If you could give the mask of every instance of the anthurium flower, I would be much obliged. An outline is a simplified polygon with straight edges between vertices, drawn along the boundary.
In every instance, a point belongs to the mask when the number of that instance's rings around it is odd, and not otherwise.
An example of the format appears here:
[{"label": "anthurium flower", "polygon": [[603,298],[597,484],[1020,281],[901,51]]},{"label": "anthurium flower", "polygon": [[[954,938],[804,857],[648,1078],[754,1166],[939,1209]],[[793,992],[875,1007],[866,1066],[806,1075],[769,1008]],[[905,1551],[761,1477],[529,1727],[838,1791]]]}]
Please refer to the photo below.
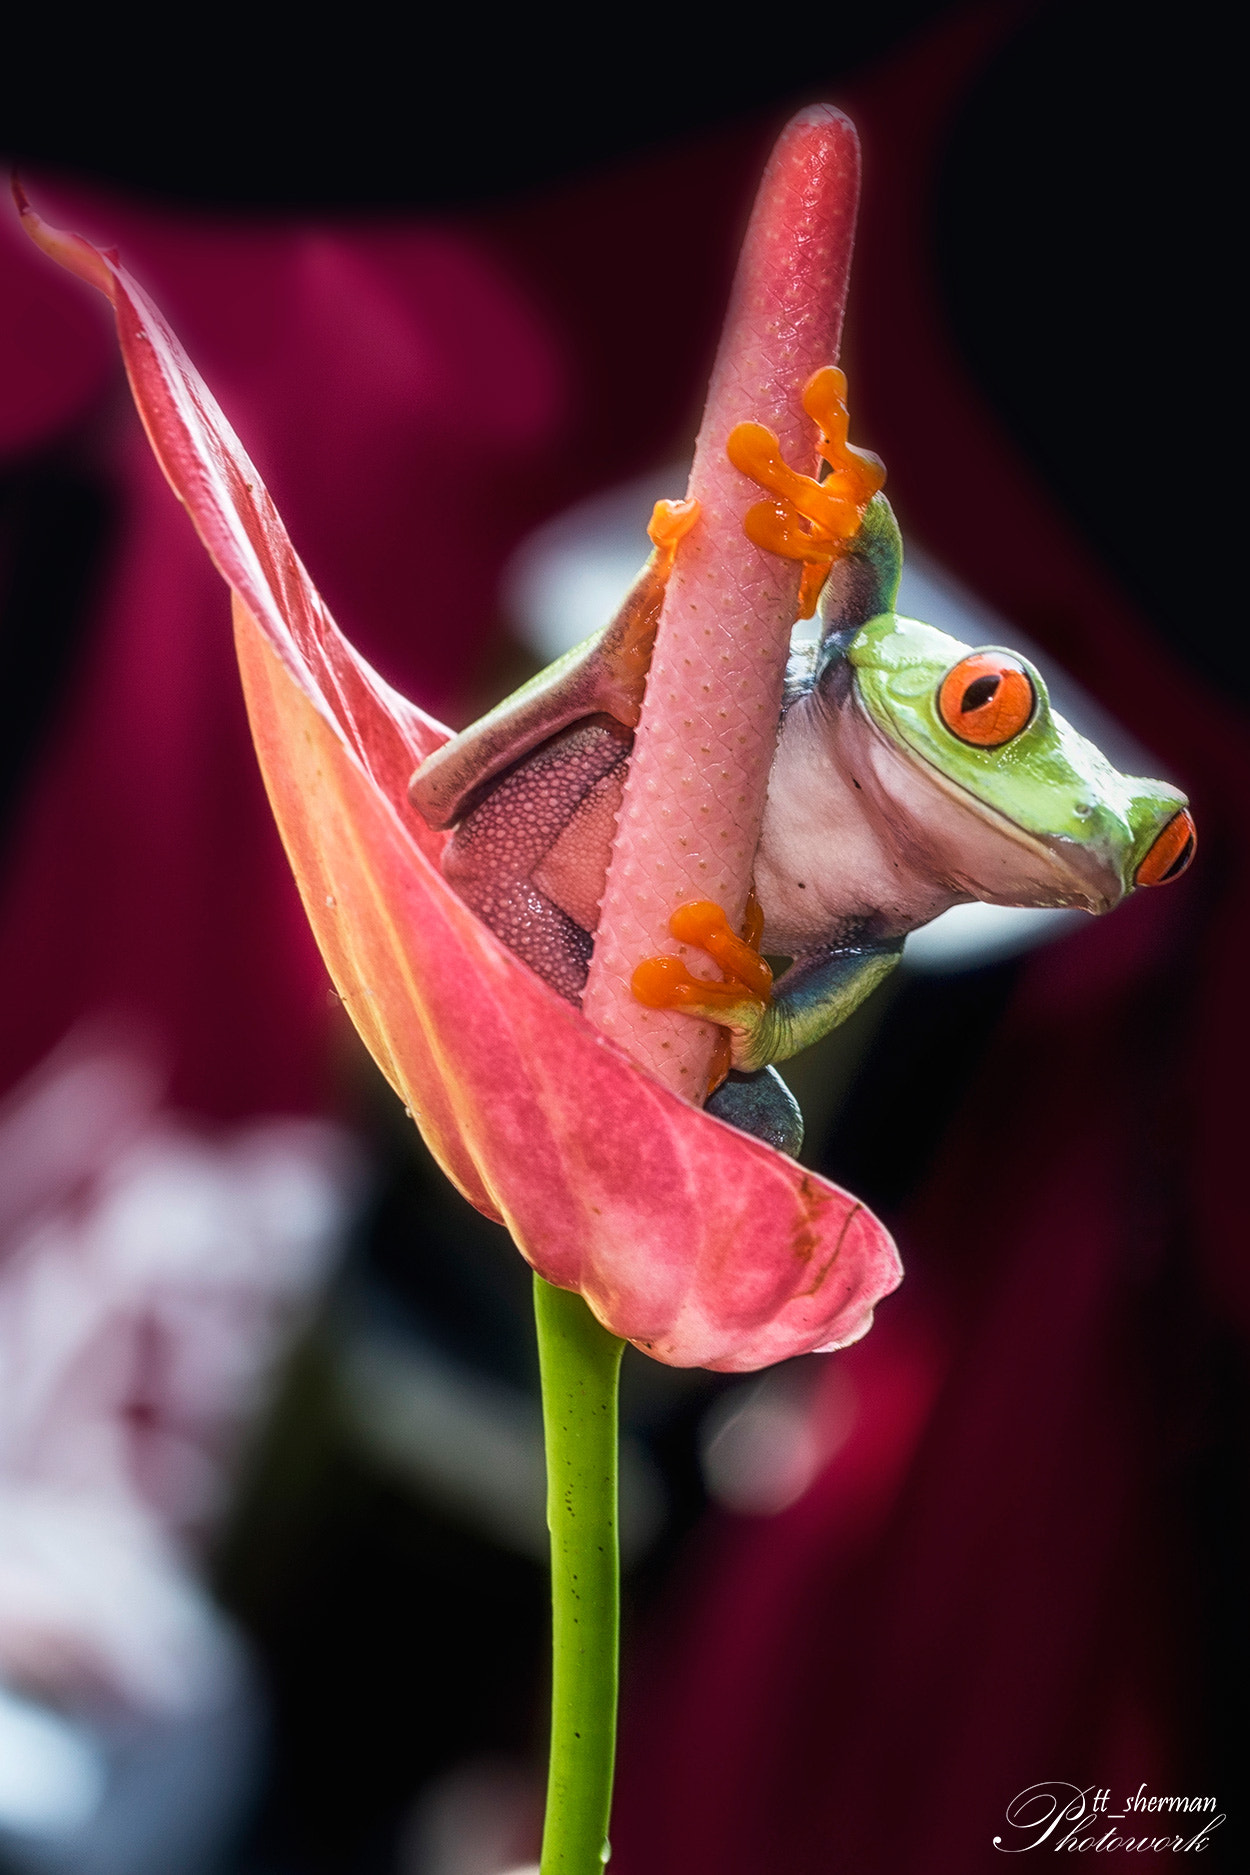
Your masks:
[{"label": "anthurium flower", "polygon": [[294,549],[260,477],[173,333],[115,256],[43,224],[17,191],[27,229],[44,250],[109,297],[135,401],[161,467],[233,595],[236,644],[251,726],[267,789],[310,922],[345,1009],[449,1177],[480,1210],[506,1224],[526,1259],[551,1285],[580,1292],[605,1327],[667,1363],[747,1371],[811,1349],[841,1346],[866,1332],[875,1302],[900,1280],[896,1251],[885,1228],[852,1196],[671,1092],[534,975],[457,897],[438,868],[446,835],[431,831],[406,799],[411,772],[450,732],[386,685],[339,633]]}]

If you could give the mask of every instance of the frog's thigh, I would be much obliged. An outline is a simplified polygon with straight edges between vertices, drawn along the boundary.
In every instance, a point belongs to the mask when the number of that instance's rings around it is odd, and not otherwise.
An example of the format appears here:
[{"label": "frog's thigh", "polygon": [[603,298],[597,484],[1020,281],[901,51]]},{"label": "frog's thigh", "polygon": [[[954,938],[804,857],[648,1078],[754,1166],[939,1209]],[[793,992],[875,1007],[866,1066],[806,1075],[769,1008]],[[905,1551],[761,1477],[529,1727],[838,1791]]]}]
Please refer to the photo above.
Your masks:
[{"label": "frog's thigh", "polygon": [[597,780],[581,801],[570,820],[533,874],[535,884],[583,928],[592,934],[596,931],[627,771],[627,759],[623,756],[618,765]]},{"label": "frog's thigh", "polygon": [[589,967],[594,939],[527,880],[508,880],[500,882],[474,882],[472,888],[456,887],[480,920],[554,991],[569,1002],[579,1006]]},{"label": "frog's thigh", "polygon": [[[599,784],[625,767],[633,740],[629,730],[600,716],[561,733],[501,780],[483,802],[459,824],[443,855],[443,871],[449,882],[489,928],[564,998],[579,1002],[594,938],[584,919],[588,905],[596,918],[611,840],[601,856],[591,842],[583,857],[601,868],[597,878],[580,878],[568,862],[548,882],[542,865],[590,796],[599,801]],[[548,885],[564,883],[558,903]]]}]

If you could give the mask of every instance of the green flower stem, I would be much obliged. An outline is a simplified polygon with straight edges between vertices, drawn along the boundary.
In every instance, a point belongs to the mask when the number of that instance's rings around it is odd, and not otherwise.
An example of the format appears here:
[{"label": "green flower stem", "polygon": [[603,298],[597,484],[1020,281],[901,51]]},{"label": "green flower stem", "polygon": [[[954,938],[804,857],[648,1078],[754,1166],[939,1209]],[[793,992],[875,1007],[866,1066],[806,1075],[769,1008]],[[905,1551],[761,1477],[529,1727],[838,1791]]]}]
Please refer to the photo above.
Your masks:
[{"label": "green flower stem", "polygon": [[534,1294],[543,1400],[551,1546],[553,1625],[552,1721],[548,1791],[540,1875],[600,1875],[606,1855],[614,1769],[619,1653],[619,1551],[617,1522],[618,1380],[624,1343],[601,1327],[579,1294],[553,1287],[535,1275]]}]

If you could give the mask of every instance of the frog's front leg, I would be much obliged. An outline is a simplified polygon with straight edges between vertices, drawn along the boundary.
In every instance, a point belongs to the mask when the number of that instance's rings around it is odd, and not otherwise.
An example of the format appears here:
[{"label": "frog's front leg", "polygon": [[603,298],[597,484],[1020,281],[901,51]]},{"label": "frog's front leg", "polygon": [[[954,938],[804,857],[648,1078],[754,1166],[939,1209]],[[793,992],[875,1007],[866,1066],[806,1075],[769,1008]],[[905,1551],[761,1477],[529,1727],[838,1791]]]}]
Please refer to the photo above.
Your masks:
[{"label": "frog's front leg", "polygon": [[651,958],[640,965],[633,979],[634,994],[652,1007],[668,1007],[724,1027],[731,1039],[731,1067],[747,1074],[799,1053],[846,1020],[895,967],[902,953],[903,938],[859,946],[835,947],[798,959],[775,984],[755,945],[732,934],[721,909],[709,903],[680,907],[669,924],[675,938],[708,951],[728,979],[720,982],[695,977],[677,958]]},{"label": "frog's front leg", "polygon": [[672,1008],[721,1026],[729,1045],[714,1072],[706,1110],[794,1156],[802,1145],[802,1112],[771,1064],[800,1052],[846,1020],[895,967],[902,953],[902,939],[854,947],[833,948],[795,961],[774,986],[768,964],[758,955],[759,922],[749,912],[747,937],[734,935],[720,906],[707,902],[680,907],[669,922],[672,933],[680,941],[706,950],[725,975],[721,982],[695,977],[677,957],[646,959],[634,973],[633,993],[650,1006]]},{"label": "frog's front leg", "polygon": [[884,944],[826,950],[798,960],[778,979],[772,998],[753,1027],[753,1033],[734,1046],[734,1067],[760,1066],[792,1057],[840,1026],[894,970],[902,954],[902,938]]}]

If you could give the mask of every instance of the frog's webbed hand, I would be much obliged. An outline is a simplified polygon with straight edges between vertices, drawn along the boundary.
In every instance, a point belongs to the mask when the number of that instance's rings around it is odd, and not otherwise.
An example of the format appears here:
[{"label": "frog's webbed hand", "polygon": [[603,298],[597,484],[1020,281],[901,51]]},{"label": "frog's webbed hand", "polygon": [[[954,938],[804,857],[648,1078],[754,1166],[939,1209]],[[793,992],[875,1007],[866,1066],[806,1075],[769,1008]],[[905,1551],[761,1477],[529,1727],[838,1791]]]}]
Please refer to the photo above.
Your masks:
[{"label": "frog's webbed hand", "polygon": [[442,830],[464,818],[483,798],[487,789],[510,767],[555,734],[591,716],[605,715],[631,731],[637,726],[661,608],[678,543],[698,517],[697,501],[657,501],[648,530],[654,549],[612,621],[555,662],[428,757],[414,773],[408,797],[430,826]]},{"label": "frog's webbed hand", "polygon": [[771,499],[756,504],[744,515],[744,532],[759,548],[803,563],[798,610],[800,619],[813,616],[832,567],[847,554],[859,533],[868,508],[885,481],[885,467],[875,455],[848,443],[847,379],[840,369],[829,365],[814,373],[803,388],[802,406],[818,427],[817,455],[826,472],[812,476],[797,471],[782,458],[777,436],[762,424],[748,421],[737,424],[727,437],[727,453],[735,468],[769,492]]},{"label": "frog's webbed hand", "polygon": [[902,938],[883,944],[833,949],[797,961],[774,986],[770,968],[758,954],[759,928],[738,939],[730,930],[722,909],[711,903],[680,907],[669,924],[675,938],[706,950],[725,972],[725,982],[708,981],[692,975],[677,958],[650,958],[640,965],[634,976],[634,994],[651,1006],[672,1008],[722,1026],[729,1038],[728,1058],[720,1065],[749,1073],[800,1052],[847,1019],[896,965],[902,953]]},{"label": "frog's webbed hand", "polygon": [[709,900],[680,906],[670,917],[669,930],[678,941],[705,951],[724,972],[724,980],[717,981],[694,976],[679,958],[667,956],[650,957],[638,965],[632,977],[633,994],[648,1007],[677,1009],[696,1018],[716,1022],[725,1032],[725,1046],[714,1056],[708,1092],[715,1091],[730,1069],[756,1052],[758,1035],[772,994],[772,970],[757,950],[764,920],[753,894],[748,902],[744,936],[735,935],[721,906]]}]

